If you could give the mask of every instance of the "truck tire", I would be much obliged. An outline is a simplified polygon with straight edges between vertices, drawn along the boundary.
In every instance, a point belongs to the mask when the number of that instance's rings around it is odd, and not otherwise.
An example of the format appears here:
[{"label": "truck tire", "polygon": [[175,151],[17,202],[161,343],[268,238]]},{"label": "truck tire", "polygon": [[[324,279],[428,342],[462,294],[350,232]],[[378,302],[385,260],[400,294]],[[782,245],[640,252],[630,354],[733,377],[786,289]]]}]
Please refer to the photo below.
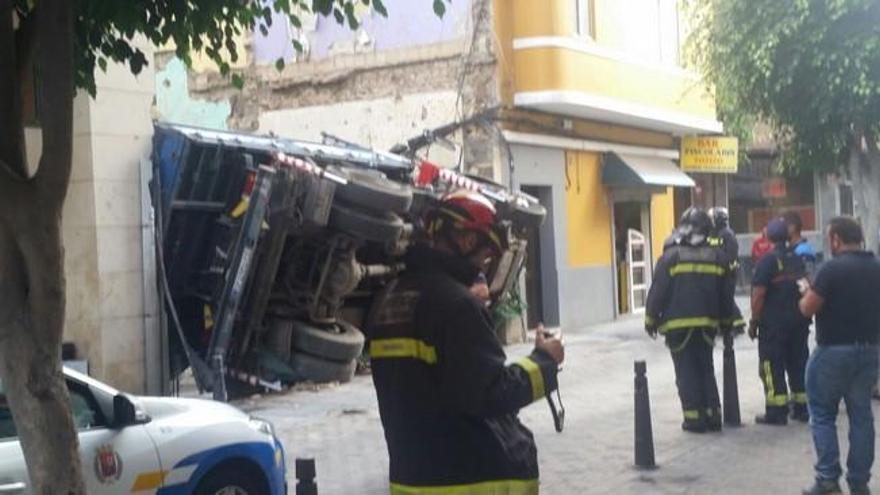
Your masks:
[{"label": "truck tire", "polygon": [[530,229],[540,227],[542,224],[546,215],[546,208],[542,205],[538,203],[524,203],[511,202],[503,205],[500,210],[504,211],[506,216],[518,227],[522,227]]},{"label": "truck tire", "polygon": [[346,363],[342,363],[323,359],[304,353],[298,352],[293,352],[290,362],[290,365],[299,381],[310,381],[316,383],[323,383],[336,382],[345,383],[351,380],[354,375],[356,367],[356,361],[352,360]]},{"label": "truck tire", "polygon": [[297,321],[292,321],[292,343],[294,349],[318,357],[332,361],[347,363],[359,356],[363,350],[365,339],[363,333],[355,327],[339,319],[337,324],[328,329],[319,328],[303,322]]},{"label": "truck tire", "polygon": [[377,170],[372,170],[349,168],[333,168],[332,171],[348,179],[348,184],[342,185],[337,185],[334,198],[350,206],[361,207],[377,212],[388,212],[403,213],[409,210],[412,200],[412,192],[408,185],[389,180],[384,173]]},{"label": "truck tire", "polygon": [[[495,205],[501,215],[513,222],[516,227],[535,228],[540,227],[543,222],[546,215],[546,208],[539,203],[533,203],[524,201],[518,202],[511,196],[511,201],[504,203],[498,203]],[[503,185],[490,179],[478,175],[466,174],[467,177],[479,183],[485,187],[497,193],[507,195],[508,189]]]},{"label": "truck tire", "polygon": [[269,322],[265,342],[266,348],[280,359],[286,362],[290,359],[293,339],[294,325],[294,321],[277,318],[272,318]]},{"label": "truck tire", "polygon": [[398,216],[391,212],[377,213],[371,213],[360,211],[334,202],[331,209],[329,224],[334,229],[360,239],[382,243],[395,241],[399,239],[405,223]]}]

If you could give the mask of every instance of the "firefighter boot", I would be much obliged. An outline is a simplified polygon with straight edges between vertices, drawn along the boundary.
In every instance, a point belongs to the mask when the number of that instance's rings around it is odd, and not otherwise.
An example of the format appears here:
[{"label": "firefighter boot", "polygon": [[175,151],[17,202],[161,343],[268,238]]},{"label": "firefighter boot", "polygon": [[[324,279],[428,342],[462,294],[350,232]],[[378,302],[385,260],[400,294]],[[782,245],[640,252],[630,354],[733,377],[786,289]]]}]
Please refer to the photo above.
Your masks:
[{"label": "firefighter boot", "polygon": [[788,412],[786,407],[766,407],[766,414],[756,416],[755,421],[758,424],[762,424],[780,426],[786,425],[788,421],[787,414]]},{"label": "firefighter boot", "polygon": [[703,418],[685,418],[681,426],[682,430],[687,432],[696,433],[705,433],[707,430],[707,424]]},{"label": "firefighter boot", "polygon": [[707,409],[706,414],[706,424],[707,430],[713,432],[717,432],[722,430],[722,417],[721,412],[719,407],[716,407]]},{"label": "firefighter boot", "polygon": [[806,404],[794,404],[792,407],[791,419],[804,423],[809,422],[810,415]]}]

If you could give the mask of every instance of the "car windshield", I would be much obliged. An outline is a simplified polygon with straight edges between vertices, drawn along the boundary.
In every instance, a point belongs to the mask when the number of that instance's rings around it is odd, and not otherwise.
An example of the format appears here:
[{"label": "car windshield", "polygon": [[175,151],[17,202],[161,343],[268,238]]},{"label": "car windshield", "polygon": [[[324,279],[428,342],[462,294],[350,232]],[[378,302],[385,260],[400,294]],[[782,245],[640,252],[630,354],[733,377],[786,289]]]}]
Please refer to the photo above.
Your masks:
[{"label": "car windshield", "polygon": [[[70,394],[71,406],[75,426],[80,431],[103,426],[106,424],[87,387],[67,381]],[[0,440],[8,439],[17,437],[17,432],[8,403],[2,380],[0,380]]]}]

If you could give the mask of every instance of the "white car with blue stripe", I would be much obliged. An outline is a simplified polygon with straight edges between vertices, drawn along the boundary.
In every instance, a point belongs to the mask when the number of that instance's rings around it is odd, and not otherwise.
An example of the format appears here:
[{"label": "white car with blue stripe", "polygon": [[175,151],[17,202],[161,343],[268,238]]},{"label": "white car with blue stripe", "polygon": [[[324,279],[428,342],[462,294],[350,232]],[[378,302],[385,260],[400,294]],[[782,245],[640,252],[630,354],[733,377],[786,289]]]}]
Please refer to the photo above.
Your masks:
[{"label": "white car with blue stripe", "polygon": [[[75,422],[79,430],[80,452],[88,493],[95,495],[128,493],[170,495],[184,494],[207,495],[282,495],[286,493],[284,449],[268,422],[252,417],[229,405],[203,400],[171,398],[136,397],[123,394],[100,382],[66,368],[64,372],[70,393]],[[3,389],[0,382],[0,495],[30,494],[27,470]]]}]

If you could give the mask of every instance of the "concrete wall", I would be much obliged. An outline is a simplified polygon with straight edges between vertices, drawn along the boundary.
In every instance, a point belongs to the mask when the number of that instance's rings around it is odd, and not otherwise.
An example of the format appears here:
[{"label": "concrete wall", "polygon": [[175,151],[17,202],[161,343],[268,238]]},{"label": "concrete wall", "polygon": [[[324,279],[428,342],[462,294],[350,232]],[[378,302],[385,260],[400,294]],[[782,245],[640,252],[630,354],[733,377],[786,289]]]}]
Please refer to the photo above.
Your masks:
[{"label": "concrete wall", "polygon": [[[361,25],[355,32],[329,18],[307,14],[301,15],[302,29],[293,28],[283,14],[275,14],[267,35],[255,31],[244,45],[249,47],[249,65],[236,67],[244,79],[244,90],[237,90],[213,69],[199,65],[186,72],[180,63],[165,53],[158,62],[156,109],[157,119],[202,126],[273,132],[292,138],[315,139],[324,131],[382,148],[423,131],[495,105],[498,101],[491,0],[448,2],[446,16],[437,18],[429,3],[392,0],[384,2],[390,15],[386,19],[365,7],[357,7]],[[477,129],[453,137],[461,148],[452,153],[431,149],[431,159],[450,166],[463,162],[470,172],[495,176],[498,159],[494,129]],[[305,47],[304,53],[296,53],[291,46],[294,39]],[[287,61],[284,69],[278,72],[274,63],[279,57]]]},{"label": "concrete wall", "polygon": [[[455,120],[456,116],[455,107],[456,93],[452,91],[438,91],[382,98],[343,102],[335,104],[266,111],[260,115],[259,132],[272,132],[284,136],[290,136],[302,139],[319,141],[323,132],[379,149],[388,149],[394,145],[419,134],[426,129],[436,127]],[[429,153],[429,158],[437,163],[452,166],[458,161],[458,154],[440,146],[434,146]]]},{"label": "concrete wall", "polygon": [[[291,25],[285,15],[275,13],[267,36],[257,31],[253,37],[253,52],[257,63],[272,64],[280,57],[288,61],[296,59],[305,60],[320,60],[337,54],[379,51],[428,45],[452,41],[465,35],[471,4],[470,0],[457,0],[447,4],[447,11],[443,18],[437,18],[429,3],[409,0],[385,0],[388,16],[384,17],[359,3],[356,12],[361,24],[357,31],[352,32],[347,24],[341,25],[333,18],[303,13],[299,16],[303,27],[298,29]],[[306,54],[296,54],[292,44],[294,38],[306,47]]]},{"label": "concrete wall", "polygon": [[231,113],[231,101],[207,101],[190,94],[187,68],[179,58],[172,58],[165,64],[163,68],[155,72],[155,85],[156,89],[155,110],[160,119],[166,122],[217,129],[227,129],[227,119]]},{"label": "concrete wall", "polygon": [[[610,255],[610,217],[606,217],[602,228],[590,230],[587,226],[579,225],[581,208],[576,209],[574,227],[571,213],[572,193],[578,199],[576,179],[571,174],[577,167],[569,164],[568,188],[566,177],[566,152],[558,149],[513,145],[511,149],[513,160],[513,177],[515,185],[550,186],[552,193],[552,227],[554,248],[552,257],[546,255],[541,261],[545,305],[553,300],[545,293],[557,285],[560,323],[563,327],[575,328],[614,319],[613,282]],[[587,258],[608,256],[607,262],[591,264],[583,262],[585,248]],[[590,188],[586,175],[588,170],[585,163],[581,185],[581,193]]]}]

